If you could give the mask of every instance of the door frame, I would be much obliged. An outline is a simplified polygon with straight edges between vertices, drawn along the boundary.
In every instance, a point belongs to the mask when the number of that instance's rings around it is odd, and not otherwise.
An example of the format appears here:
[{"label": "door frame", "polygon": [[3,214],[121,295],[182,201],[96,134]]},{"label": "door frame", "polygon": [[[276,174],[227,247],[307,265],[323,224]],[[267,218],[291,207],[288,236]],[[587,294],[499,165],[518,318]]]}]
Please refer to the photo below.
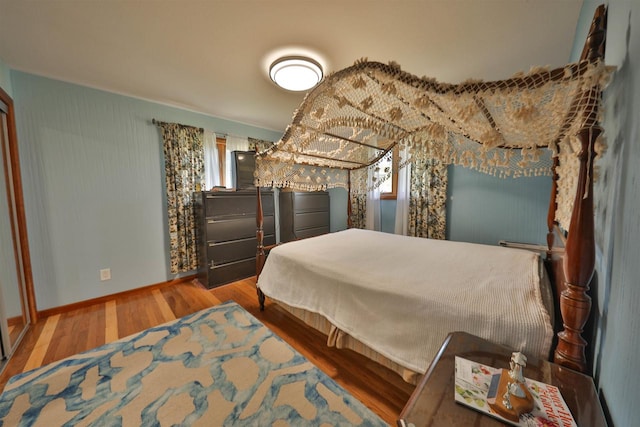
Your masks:
[{"label": "door frame", "polygon": [[0,100],[7,107],[2,109],[7,117],[8,144],[9,158],[6,160],[10,163],[11,169],[11,175],[6,178],[12,182],[14,194],[14,206],[17,225],[17,235],[20,245],[20,255],[22,259],[22,273],[24,280],[24,294],[26,298],[25,302],[30,324],[34,324],[37,321],[38,317],[32,273],[32,267],[30,257],[24,201],[19,158],[17,133],[15,122],[15,113],[13,99],[0,86]]}]

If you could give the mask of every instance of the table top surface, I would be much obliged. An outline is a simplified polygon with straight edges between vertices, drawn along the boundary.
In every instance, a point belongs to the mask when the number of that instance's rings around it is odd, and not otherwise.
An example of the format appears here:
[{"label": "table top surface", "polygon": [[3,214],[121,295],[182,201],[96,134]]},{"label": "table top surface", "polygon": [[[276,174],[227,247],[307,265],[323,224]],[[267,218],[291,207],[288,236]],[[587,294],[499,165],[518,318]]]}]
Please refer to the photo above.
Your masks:
[{"label": "table top surface", "polygon": [[[454,332],[449,335],[400,415],[399,426],[447,426],[470,425],[482,427],[487,426],[503,426],[503,423],[487,415],[455,402],[454,398],[455,356],[457,356],[493,367],[508,369],[512,350],[464,332]],[[545,361],[529,358],[524,372],[526,377],[558,387],[578,426],[583,427],[607,427],[592,378],[567,368]]]}]

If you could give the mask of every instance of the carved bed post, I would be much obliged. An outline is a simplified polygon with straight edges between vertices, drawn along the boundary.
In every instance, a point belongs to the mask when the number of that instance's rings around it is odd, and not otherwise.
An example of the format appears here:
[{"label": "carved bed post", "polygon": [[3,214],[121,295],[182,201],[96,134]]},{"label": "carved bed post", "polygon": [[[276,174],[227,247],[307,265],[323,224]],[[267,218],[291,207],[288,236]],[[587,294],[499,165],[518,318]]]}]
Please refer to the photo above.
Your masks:
[{"label": "carved bed post", "polygon": [[[595,262],[594,215],[593,202],[593,162],[595,155],[594,144],[602,130],[600,126],[587,127],[579,132],[577,136],[581,145],[581,150],[578,156],[580,164],[577,188],[563,262],[565,278],[565,286],[560,298],[560,305],[563,321],[563,330],[558,333],[558,342],[553,359],[557,363],[582,372],[586,371],[585,347],[587,343],[581,335],[591,309],[591,299],[587,293],[594,272]],[[604,48],[606,21],[606,8],[602,4],[596,11],[581,59],[591,59],[604,58]],[[585,123],[590,124],[597,123],[598,112],[596,106],[586,111]],[[591,100],[602,95],[599,93],[590,93]]]},{"label": "carved bed post", "polygon": [[[256,265],[256,282],[259,277],[265,262],[264,239],[263,223],[264,221],[262,204],[260,186],[256,186],[257,203],[256,208],[256,227],[257,225],[256,234],[257,242]],[[264,293],[258,288],[257,289],[258,298],[261,311],[264,311],[265,297]]]},{"label": "carved bed post", "polygon": [[593,151],[589,150],[600,131],[596,129],[588,129],[580,132],[579,136],[582,146],[580,154],[580,169],[577,192],[569,230],[563,262],[563,266],[565,277],[565,289],[561,292],[560,305],[563,321],[563,329],[558,335],[559,341],[555,351],[554,362],[582,372],[586,371],[585,347],[587,343],[581,335],[591,309],[591,297],[587,294],[594,271],[595,261],[595,241],[594,236],[592,166]]}]

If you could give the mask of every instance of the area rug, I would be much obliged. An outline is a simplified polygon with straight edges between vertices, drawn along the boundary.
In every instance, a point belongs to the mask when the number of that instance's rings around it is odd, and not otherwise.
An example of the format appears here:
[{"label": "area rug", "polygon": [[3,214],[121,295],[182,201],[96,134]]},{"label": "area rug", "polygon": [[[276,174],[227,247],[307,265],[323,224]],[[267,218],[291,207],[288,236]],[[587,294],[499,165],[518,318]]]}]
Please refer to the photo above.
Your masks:
[{"label": "area rug", "polygon": [[9,426],[237,426],[381,426],[387,424],[235,302],[228,302],[144,331],[129,337],[13,377],[0,397],[0,425]]}]

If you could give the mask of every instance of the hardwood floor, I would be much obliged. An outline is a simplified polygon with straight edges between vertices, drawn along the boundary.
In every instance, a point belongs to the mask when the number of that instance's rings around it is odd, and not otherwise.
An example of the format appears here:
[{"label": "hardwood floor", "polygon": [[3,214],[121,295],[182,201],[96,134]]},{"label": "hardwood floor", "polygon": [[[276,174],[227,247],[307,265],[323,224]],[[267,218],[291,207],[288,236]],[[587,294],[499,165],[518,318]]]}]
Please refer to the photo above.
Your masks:
[{"label": "hardwood floor", "polygon": [[349,350],[339,350],[326,347],[326,337],[293,317],[267,299],[265,311],[260,313],[255,290],[255,278],[250,278],[208,291],[196,283],[187,282],[126,295],[86,307],[47,317],[32,325],[20,346],[0,376],[0,389],[4,389],[5,384],[11,376],[96,347],[154,326],[229,300],[234,300],[248,311],[386,421],[393,425],[415,387],[407,384],[395,373]]}]

